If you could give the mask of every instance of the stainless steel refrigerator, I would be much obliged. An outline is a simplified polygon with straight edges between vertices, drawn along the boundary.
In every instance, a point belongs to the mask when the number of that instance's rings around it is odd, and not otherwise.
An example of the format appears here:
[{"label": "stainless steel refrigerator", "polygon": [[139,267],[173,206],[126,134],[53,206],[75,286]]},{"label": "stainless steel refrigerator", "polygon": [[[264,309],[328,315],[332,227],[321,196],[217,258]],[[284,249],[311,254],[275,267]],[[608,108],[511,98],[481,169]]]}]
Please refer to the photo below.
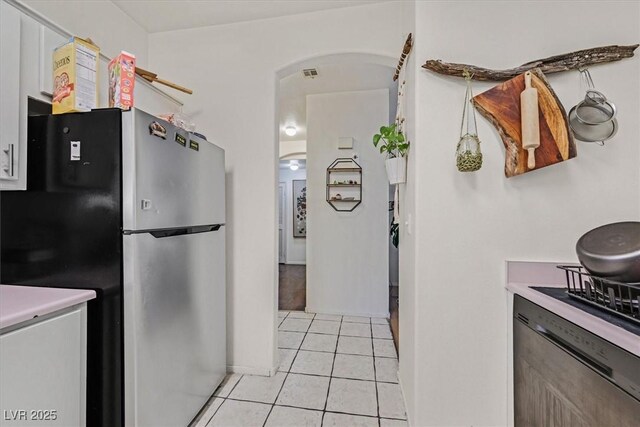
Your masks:
[{"label": "stainless steel refrigerator", "polygon": [[87,426],[187,426],[224,378],[226,369],[225,298],[225,235],[224,150],[142,111],[107,109],[83,113],[29,117],[28,133],[27,192],[3,192],[0,201],[1,228],[0,281],[6,284],[96,289],[98,298],[89,304],[88,331]]}]

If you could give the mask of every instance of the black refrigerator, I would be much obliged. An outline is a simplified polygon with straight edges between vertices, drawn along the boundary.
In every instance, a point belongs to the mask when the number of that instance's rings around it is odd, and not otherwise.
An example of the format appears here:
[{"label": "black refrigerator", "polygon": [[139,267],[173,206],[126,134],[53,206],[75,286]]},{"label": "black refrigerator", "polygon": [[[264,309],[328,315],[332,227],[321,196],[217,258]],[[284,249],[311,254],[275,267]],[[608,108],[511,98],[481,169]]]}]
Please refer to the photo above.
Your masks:
[{"label": "black refrigerator", "polygon": [[0,198],[0,284],[95,289],[98,298],[88,303],[87,427],[188,425],[224,377],[226,369],[224,273],[224,150],[139,110],[102,109],[84,113],[30,116],[28,126],[27,191],[2,192]]}]

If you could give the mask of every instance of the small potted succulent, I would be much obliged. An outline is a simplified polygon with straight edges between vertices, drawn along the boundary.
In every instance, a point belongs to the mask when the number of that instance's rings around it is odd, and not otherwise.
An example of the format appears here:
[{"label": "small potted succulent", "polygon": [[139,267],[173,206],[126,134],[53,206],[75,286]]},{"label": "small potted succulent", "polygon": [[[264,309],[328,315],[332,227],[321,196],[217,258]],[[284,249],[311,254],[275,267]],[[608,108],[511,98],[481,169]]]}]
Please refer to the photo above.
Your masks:
[{"label": "small potted succulent", "polygon": [[401,131],[398,131],[396,123],[386,126],[381,126],[380,133],[373,135],[373,146],[379,147],[380,153],[385,153],[387,157],[385,164],[390,184],[406,183],[406,156],[409,145]]}]

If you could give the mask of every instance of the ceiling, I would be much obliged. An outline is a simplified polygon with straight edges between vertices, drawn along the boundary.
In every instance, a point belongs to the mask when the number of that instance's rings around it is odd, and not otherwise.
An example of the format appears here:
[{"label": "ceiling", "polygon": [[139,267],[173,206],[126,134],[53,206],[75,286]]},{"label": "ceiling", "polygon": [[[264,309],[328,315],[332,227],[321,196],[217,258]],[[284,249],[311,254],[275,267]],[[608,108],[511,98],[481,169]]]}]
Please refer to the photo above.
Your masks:
[{"label": "ceiling", "polygon": [[[318,72],[318,76],[312,79],[305,78],[301,70],[280,80],[279,102],[280,122],[280,142],[306,140],[306,96],[312,94],[380,89],[385,88],[390,88],[390,105],[394,110],[397,94],[397,84],[392,80],[394,69],[383,65],[366,63],[344,63],[340,64],[325,64],[314,67]],[[297,134],[293,136],[286,135],[283,130],[288,126],[295,126],[298,130]]]},{"label": "ceiling", "polygon": [[[279,163],[279,168],[282,169],[289,169],[292,162],[292,160],[280,160]],[[306,169],[306,160],[302,159],[295,159],[297,160],[293,160],[293,162],[298,164],[299,168],[300,169],[302,170]]]},{"label": "ceiling", "polygon": [[380,3],[389,0],[274,0],[269,1],[259,0],[202,0],[198,1],[162,0],[151,1],[147,0],[112,0],[114,4],[150,33],[241,22],[307,13],[332,9],[364,5],[374,3]]}]

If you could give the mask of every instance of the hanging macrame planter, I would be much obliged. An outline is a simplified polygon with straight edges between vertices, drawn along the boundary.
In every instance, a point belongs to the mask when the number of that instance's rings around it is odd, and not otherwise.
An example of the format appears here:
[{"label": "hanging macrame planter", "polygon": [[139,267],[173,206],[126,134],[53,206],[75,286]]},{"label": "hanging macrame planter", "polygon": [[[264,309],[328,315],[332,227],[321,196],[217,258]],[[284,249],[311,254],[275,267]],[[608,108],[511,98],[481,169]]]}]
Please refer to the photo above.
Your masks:
[{"label": "hanging macrame planter", "polygon": [[465,70],[465,79],[467,84],[460,133],[460,138],[456,150],[456,163],[457,167],[460,172],[472,172],[481,169],[483,159],[480,147],[480,141],[477,135],[477,129],[475,111],[471,103],[473,96],[471,85],[471,80],[472,76]]}]

